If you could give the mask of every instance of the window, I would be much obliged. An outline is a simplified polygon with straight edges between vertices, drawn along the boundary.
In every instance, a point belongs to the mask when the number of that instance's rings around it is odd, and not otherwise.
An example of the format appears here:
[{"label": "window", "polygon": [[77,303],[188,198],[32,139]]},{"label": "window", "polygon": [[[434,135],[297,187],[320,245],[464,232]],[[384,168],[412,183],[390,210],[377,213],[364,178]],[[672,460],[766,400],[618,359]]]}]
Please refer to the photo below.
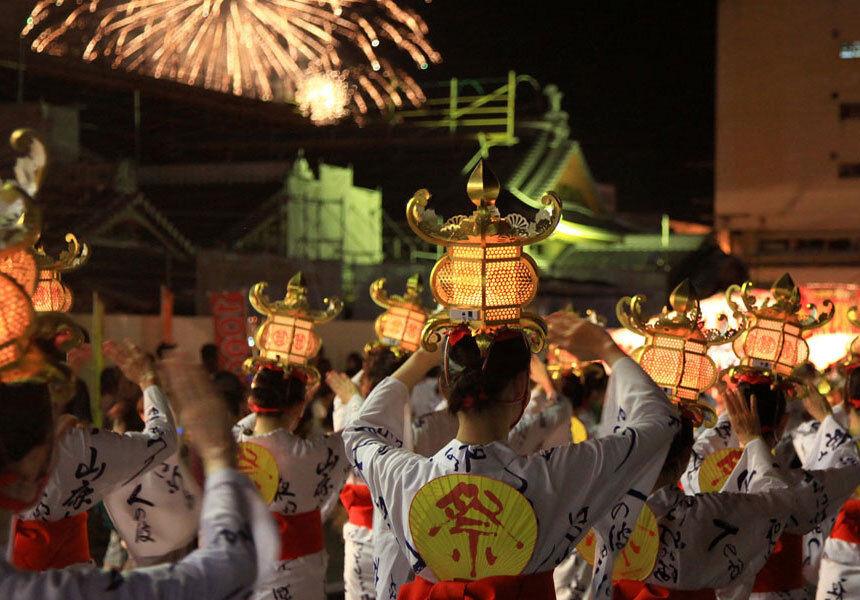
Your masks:
[{"label": "window", "polygon": [[856,119],[860,118],[860,103],[840,103],[840,120],[851,119]]},{"label": "window", "polygon": [[843,163],[839,165],[838,176],[840,178],[860,178],[860,163]]},{"label": "window", "polygon": [[842,59],[856,59],[860,58],[860,41],[854,41],[850,42],[841,42],[839,56]]}]

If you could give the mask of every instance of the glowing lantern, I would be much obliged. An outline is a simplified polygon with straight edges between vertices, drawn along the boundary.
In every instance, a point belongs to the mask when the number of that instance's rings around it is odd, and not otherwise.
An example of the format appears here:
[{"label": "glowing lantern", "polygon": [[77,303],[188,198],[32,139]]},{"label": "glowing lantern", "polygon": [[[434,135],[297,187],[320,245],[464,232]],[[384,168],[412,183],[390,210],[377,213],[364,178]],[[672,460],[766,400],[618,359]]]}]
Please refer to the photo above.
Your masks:
[{"label": "glowing lantern", "polygon": [[39,270],[34,253],[30,247],[21,247],[0,257],[0,272],[12,278],[30,295],[34,294],[39,278]]},{"label": "glowing lantern", "polygon": [[286,297],[281,301],[273,302],[264,294],[268,285],[265,281],[255,284],[248,295],[252,306],[266,318],[255,334],[255,356],[246,360],[244,367],[247,372],[254,372],[258,366],[270,365],[285,369],[292,368],[300,368],[306,371],[316,380],[320,374],[307,363],[318,353],[321,343],[313,328],[315,324],[332,320],[341,312],[343,305],[340,299],[324,299],[327,306],[325,311],[315,311],[310,308],[307,297],[307,285],[300,271],[288,283]]},{"label": "glowing lantern", "polygon": [[70,312],[73,302],[73,296],[71,292],[61,281],[61,274],[80,268],[89,260],[89,247],[85,244],[81,244],[73,234],[69,233],[64,237],[68,245],[66,250],[62,251],[56,260],[48,256],[41,249],[36,256],[41,271],[38,284],[33,294],[33,304],[38,312]]},{"label": "glowing lantern", "polygon": [[517,213],[502,218],[495,205],[500,188],[496,177],[480,162],[470,175],[467,190],[470,198],[477,208],[471,216],[459,215],[440,225],[434,211],[426,209],[430,194],[426,189],[418,190],[407,206],[407,219],[414,232],[425,241],[447,247],[447,252],[433,267],[430,284],[432,294],[446,310],[429,318],[422,337],[424,346],[432,350],[441,339],[440,332],[466,323],[484,353],[489,347],[492,332],[503,327],[521,328],[531,334],[532,349],[537,352],[544,346],[547,326],[539,316],[523,312],[523,306],[531,302],[537,291],[538,277],[535,262],[521,250],[523,246],[543,240],[553,232],[561,217],[561,202],[553,193],[544,194],[540,202],[545,206],[538,213],[533,224]]},{"label": "glowing lantern", "polygon": [[[829,313],[818,315],[815,305],[810,304],[806,306],[809,316],[805,318],[799,314],[801,308],[800,291],[787,272],[771,288],[771,298],[765,300],[759,305],[749,291],[753,283],[747,282],[742,286],[732,285],[726,291],[726,299],[736,318],[745,318],[748,323],[746,331],[733,342],[733,349],[740,362],[740,370],[753,369],[769,371],[785,377],[790,376],[794,368],[805,363],[809,356],[809,346],[802,336],[804,332],[825,325],[833,316],[835,308],[831,300],[825,300],[823,305],[830,308]],[[740,294],[745,310],[741,309],[732,299],[735,292]]]},{"label": "glowing lantern", "polygon": [[28,129],[18,129],[13,132],[10,138],[10,145],[20,155],[16,162],[14,169],[16,181],[0,182],[0,255],[25,247],[31,246],[40,235],[41,227],[41,214],[33,205],[32,199],[39,189],[44,176],[44,171],[47,159],[44,145],[36,133]]},{"label": "glowing lantern", "polygon": [[35,316],[30,299],[25,290],[10,277],[0,273],[0,369],[5,369],[19,361],[24,355],[29,344],[29,338],[35,325]]},{"label": "glowing lantern", "polygon": [[419,347],[423,328],[427,319],[428,310],[422,305],[421,296],[423,289],[422,277],[418,274],[414,274],[408,279],[406,290],[403,296],[389,296],[384,289],[386,279],[382,278],[373,282],[370,287],[370,295],[374,302],[381,307],[387,310],[376,319],[374,326],[376,333],[381,343],[403,352],[413,352]]},{"label": "glowing lantern", "polygon": [[699,395],[714,385],[718,374],[717,366],[707,353],[708,346],[730,343],[742,333],[743,327],[736,331],[704,331],[702,324],[702,315],[698,299],[689,280],[685,280],[674,289],[669,300],[671,311],[666,306],[661,313],[651,318],[643,317],[641,311],[645,297],[641,295],[621,298],[617,305],[616,312],[620,322],[629,330],[645,337],[644,344],[632,352],[631,356],[682,410],[688,412],[695,422],[713,426],[716,421],[716,415],[710,406],[698,400]]}]

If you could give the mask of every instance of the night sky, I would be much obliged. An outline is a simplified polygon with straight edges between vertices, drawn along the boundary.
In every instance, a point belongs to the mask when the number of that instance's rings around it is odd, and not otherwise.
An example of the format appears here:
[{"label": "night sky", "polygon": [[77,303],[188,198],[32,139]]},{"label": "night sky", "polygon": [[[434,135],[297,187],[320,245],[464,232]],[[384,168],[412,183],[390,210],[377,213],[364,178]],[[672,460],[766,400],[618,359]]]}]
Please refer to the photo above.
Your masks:
[{"label": "night sky", "polygon": [[713,183],[716,10],[714,1],[674,2],[519,0],[506,2],[437,0],[419,8],[429,24],[431,40],[441,52],[446,63],[432,67],[426,78],[502,76],[510,69],[536,77],[542,84],[555,83],[565,93],[563,108],[570,113],[572,136],[580,142],[596,180],[616,185],[619,210],[635,212],[668,212],[675,218],[710,220],[712,211]]}]

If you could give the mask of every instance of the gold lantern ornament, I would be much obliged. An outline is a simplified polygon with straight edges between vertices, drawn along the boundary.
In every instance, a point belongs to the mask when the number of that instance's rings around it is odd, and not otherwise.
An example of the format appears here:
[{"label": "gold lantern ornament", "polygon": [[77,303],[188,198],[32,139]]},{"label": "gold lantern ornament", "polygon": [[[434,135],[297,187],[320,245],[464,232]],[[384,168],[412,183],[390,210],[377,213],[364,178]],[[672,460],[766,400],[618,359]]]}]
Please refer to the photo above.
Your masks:
[{"label": "gold lantern ornament", "polygon": [[249,294],[250,303],[265,319],[254,336],[255,355],[245,361],[243,368],[248,373],[252,373],[262,366],[271,366],[283,369],[285,373],[295,369],[307,374],[309,385],[319,380],[319,372],[308,363],[319,351],[322,342],[312,329],[317,324],[333,320],[342,311],[343,303],[339,298],[325,299],[326,308],[322,310],[311,310],[307,296],[307,284],[300,271],[289,280],[285,299],[272,302],[265,293],[269,283],[259,282],[253,286]]},{"label": "gold lantern ornament", "polygon": [[[770,288],[771,297],[763,300],[760,304],[750,292],[752,281],[745,282],[742,286],[732,285],[726,291],[726,300],[735,317],[747,321],[747,328],[733,343],[733,351],[741,361],[734,371],[757,370],[774,374],[784,378],[790,377],[794,368],[807,362],[809,355],[809,347],[803,336],[805,332],[823,326],[831,320],[836,309],[830,299],[823,302],[824,308],[829,308],[829,312],[819,314],[816,306],[810,303],[805,306],[805,315],[800,312],[802,307],[799,289],[787,272]],[[736,293],[740,295],[743,309],[732,299]]]},{"label": "gold lantern ornament", "polygon": [[470,215],[458,215],[441,224],[436,213],[428,208],[430,192],[421,188],[409,201],[406,209],[408,224],[422,240],[446,247],[446,254],[438,260],[431,274],[430,287],[435,298],[445,309],[428,318],[422,336],[422,344],[429,350],[434,350],[442,338],[442,333],[459,326],[466,326],[475,338],[482,353],[489,349],[493,332],[503,328],[522,329],[528,336],[532,350],[538,352],[543,348],[546,338],[546,325],[538,315],[522,311],[536,296],[538,280],[537,269],[533,259],[523,252],[522,247],[546,239],[555,229],[562,215],[561,201],[550,191],[541,198],[542,206],[533,223],[516,213],[501,217],[496,205],[500,187],[498,180],[481,160],[468,179],[467,194],[477,209]]},{"label": "gold lantern ornament", "polygon": [[36,133],[29,129],[17,129],[11,134],[10,145],[19,156],[14,167],[15,181],[0,181],[0,257],[23,247],[29,247],[37,240],[41,232],[41,215],[33,200],[43,181],[47,162],[47,155],[44,144]]},{"label": "gold lantern ornament", "polygon": [[69,233],[64,237],[68,247],[61,252],[57,259],[50,257],[41,249],[37,250],[36,258],[40,268],[40,274],[37,286],[33,294],[33,304],[38,312],[70,312],[73,302],[73,296],[71,290],[62,283],[62,274],[75,270],[83,266],[90,259],[89,248],[86,243],[80,243],[73,234]]},{"label": "gold lantern ornament", "polygon": [[[857,362],[860,358],[860,335],[858,335],[848,344],[846,356],[841,362],[847,364]],[[847,319],[850,324],[855,327],[860,328],[860,317],[858,317],[858,308],[856,305],[850,307],[847,312]]]},{"label": "gold lantern ornament", "polygon": [[717,366],[707,353],[708,347],[732,342],[740,336],[744,329],[742,318],[738,329],[704,330],[699,300],[689,280],[685,279],[671,293],[668,306],[657,315],[650,317],[642,316],[642,306],[646,299],[643,295],[621,298],[616,307],[616,314],[622,325],[629,330],[645,337],[644,344],[634,350],[631,356],[679,408],[697,424],[704,424],[711,428],[716,422],[716,414],[711,406],[699,400],[699,396],[713,386],[719,373]]},{"label": "gold lantern ornament", "polygon": [[385,288],[386,278],[379,278],[370,285],[370,296],[377,305],[386,309],[375,321],[374,326],[378,339],[377,343],[390,347],[396,354],[411,353],[418,349],[421,343],[421,336],[429,311],[422,303],[423,281],[421,275],[416,273],[408,278],[404,295],[389,295]]}]

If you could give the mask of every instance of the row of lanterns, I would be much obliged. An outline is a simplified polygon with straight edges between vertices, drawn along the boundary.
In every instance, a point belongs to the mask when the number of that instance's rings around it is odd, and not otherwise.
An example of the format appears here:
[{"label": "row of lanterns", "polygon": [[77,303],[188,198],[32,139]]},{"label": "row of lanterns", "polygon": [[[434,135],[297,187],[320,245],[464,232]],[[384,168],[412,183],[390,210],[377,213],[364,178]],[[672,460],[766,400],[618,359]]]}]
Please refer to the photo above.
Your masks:
[{"label": "row of lanterns", "polygon": [[[549,237],[561,219],[561,203],[554,193],[545,194],[534,223],[515,213],[502,218],[496,206],[500,183],[481,161],[470,176],[466,192],[476,208],[471,215],[459,215],[442,222],[428,206],[430,192],[418,190],[406,207],[407,222],[419,238],[446,248],[446,253],[435,263],[429,286],[441,309],[433,313],[421,303],[422,284],[417,274],[410,278],[403,296],[388,296],[383,278],[371,284],[371,298],[386,311],[374,322],[378,342],[400,352],[412,352],[422,345],[432,351],[447,331],[464,324],[476,338],[483,353],[487,351],[494,333],[503,328],[521,329],[526,334],[534,351],[541,351],[546,343],[547,326],[541,317],[523,310],[536,296],[538,279],[535,263],[521,248]],[[769,297],[759,301],[750,293],[752,283],[727,288],[726,300],[738,326],[729,329],[725,316],[717,329],[705,329],[699,301],[689,281],[682,282],[671,294],[668,306],[655,316],[643,315],[644,295],[621,298],[615,312],[624,327],[644,337],[644,342],[631,355],[680,408],[698,423],[714,424],[714,410],[699,397],[714,385],[720,373],[707,351],[711,346],[731,344],[739,363],[728,374],[752,370],[762,371],[776,379],[790,379],[793,369],[807,361],[810,352],[803,333],[826,324],[833,317],[835,306],[827,299],[820,315],[814,305],[801,306],[799,289],[787,273],[772,286]],[[255,285],[250,296],[252,305],[267,318],[255,335],[256,355],[245,364],[249,370],[266,363],[305,368],[319,350],[319,340],[312,331],[314,324],[333,319],[343,307],[339,299],[327,300],[326,311],[313,311],[308,307],[305,280],[299,275],[291,279],[285,300],[274,303],[264,296],[265,282]],[[578,368],[576,357],[550,345],[549,362],[555,375]],[[848,317],[852,323],[860,323],[853,308]],[[601,322],[590,310],[586,318]]]}]

